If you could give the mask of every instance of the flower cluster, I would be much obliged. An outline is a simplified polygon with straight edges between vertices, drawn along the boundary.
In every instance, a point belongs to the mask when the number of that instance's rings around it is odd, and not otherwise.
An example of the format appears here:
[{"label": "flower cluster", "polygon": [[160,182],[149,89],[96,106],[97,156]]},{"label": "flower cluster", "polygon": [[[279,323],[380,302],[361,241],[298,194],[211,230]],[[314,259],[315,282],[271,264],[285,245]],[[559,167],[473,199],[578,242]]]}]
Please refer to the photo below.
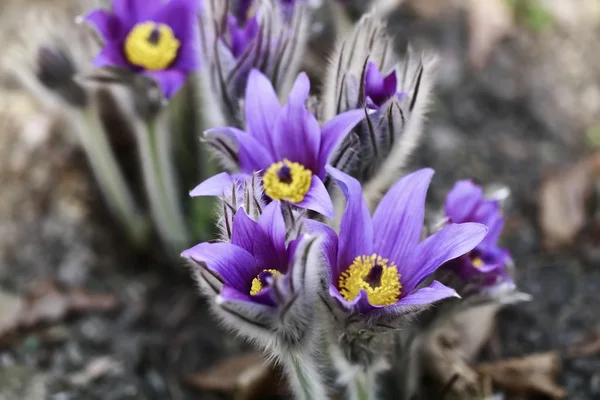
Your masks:
[{"label": "flower cluster", "polygon": [[[457,277],[493,300],[498,288],[514,290],[516,286],[507,272],[512,263],[509,253],[497,244],[504,224],[500,202],[484,196],[482,188],[469,181],[459,181],[446,198],[443,223],[434,231],[425,226],[426,197],[434,171],[428,168],[405,174],[406,160],[419,141],[433,83],[434,57],[411,50],[397,55],[383,23],[374,12],[363,16],[333,50],[317,95],[301,65],[305,54],[310,11],[307,0],[113,0],[111,10],[95,9],[81,17],[97,31],[103,46],[93,63],[98,69],[81,79],[65,53],[49,46],[39,50],[37,78],[46,89],[61,92],[79,124],[82,142],[103,190],[124,224],[133,226],[134,216],[143,218],[132,231],[144,237],[146,224],[109,144],[105,130],[112,125],[100,120],[107,104],[111,104],[135,141],[150,214],[157,234],[171,250],[190,247],[182,253],[216,317],[226,326],[256,344],[284,366],[297,399],[327,399],[324,377],[334,375],[347,386],[351,398],[375,398],[374,377],[386,356],[393,353],[389,338],[399,329],[411,330],[417,313],[435,317],[432,305],[467,293],[444,277]],[[218,197],[218,240],[210,240],[206,231],[194,236],[190,225],[205,217],[207,206],[185,207],[179,195],[189,189],[195,205],[209,197]],[[223,169],[204,162],[200,172],[182,184],[183,172],[204,154],[193,146],[208,147]],[[189,132],[202,128],[202,142]],[[79,83],[87,80],[95,83],[93,90]],[[197,207],[201,215],[185,215]],[[198,119],[185,117],[190,108]]]}]

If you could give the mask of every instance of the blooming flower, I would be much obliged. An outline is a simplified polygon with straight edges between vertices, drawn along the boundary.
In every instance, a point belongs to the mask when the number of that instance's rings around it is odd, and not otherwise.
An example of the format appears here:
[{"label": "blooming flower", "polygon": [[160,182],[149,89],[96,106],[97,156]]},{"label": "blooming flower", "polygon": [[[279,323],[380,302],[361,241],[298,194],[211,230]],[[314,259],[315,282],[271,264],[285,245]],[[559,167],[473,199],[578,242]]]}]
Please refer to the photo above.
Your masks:
[{"label": "blooming flower", "polygon": [[478,279],[483,286],[492,286],[501,282],[512,282],[506,270],[506,265],[512,261],[508,251],[498,246],[498,242],[504,225],[504,219],[499,201],[485,198],[481,187],[468,180],[463,180],[457,182],[447,196],[445,203],[445,213],[452,223],[476,222],[486,225],[489,230],[485,238],[470,252],[448,263],[446,267],[453,270],[463,279],[467,281]]},{"label": "blooming flower", "polygon": [[[299,75],[289,96],[287,104],[281,107],[274,90],[267,77],[255,69],[249,77],[245,101],[245,111],[246,131],[230,127],[211,129],[205,133],[209,140],[225,136],[226,140],[221,141],[221,152],[228,157],[234,157],[239,167],[239,174],[248,175],[261,170],[265,195],[274,200],[286,201],[300,208],[313,210],[328,217],[333,217],[333,205],[323,182],[326,174],[325,167],[332,151],[340,139],[344,137],[364,116],[364,110],[355,110],[344,113],[332,119],[321,126],[313,114],[305,106],[311,85],[305,73]],[[220,195],[236,175],[231,176],[225,172],[203,182],[191,192],[191,196],[212,195]],[[226,141],[233,139],[238,149],[230,148]]]},{"label": "blooming flower", "polygon": [[[226,323],[261,342],[272,339],[280,340],[280,345],[295,345],[301,343],[313,329],[311,322],[314,317],[313,311],[319,276],[317,269],[322,267],[317,237],[305,235],[286,243],[286,228],[279,201],[274,201],[265,207],[257,222],[250,218],[243,207],[238,209],[233,219],[231,242],[202,243],[183,252],[182,256],[193,262],[196,276],[213,287],[204,292],[216,296],[217,309]],[[267,332],[276,334],[269,339],[263,336]],[[250,330],[243,330],[246,325]]]},{"label": "blooming flower", "polygon": [[424,219],[424,209],[426,193],[433,173],[432,169],[423,169],[406,176],[396,183],[384,197],[371,218],[358,181],[334,168],[328,166],[328,171],[341,187],[347,199],[347,208],[343,216],[338,237],[322,227],[320,232],[327,236],[324,249],[331,268],[330,294],[346,310],[368,315],[391,316],[403,313],[408,306],[426,305],[451,296],[456,296],[456,292],[436,281],[421,289],[416,288],[443,264],[472,250],[484,237],[487,231],[486,227],[477,223],[451,224],[440,231],[420,242]]},{"label": "blooming flower", "polygon": [[144,74],[155,80],[161,88],[166,98],[170,98],[184,83],[188,73],[199,68],[197,12],[198,6],[195,0],[172,0],[165,2],[158,0],[112,0],[112,12],[100,9],[95,10],[85,16],[85,20],[95,26],[105,41],[104,47],[93,62],[95,66],[104,66],[111,65],[130,69]]}]

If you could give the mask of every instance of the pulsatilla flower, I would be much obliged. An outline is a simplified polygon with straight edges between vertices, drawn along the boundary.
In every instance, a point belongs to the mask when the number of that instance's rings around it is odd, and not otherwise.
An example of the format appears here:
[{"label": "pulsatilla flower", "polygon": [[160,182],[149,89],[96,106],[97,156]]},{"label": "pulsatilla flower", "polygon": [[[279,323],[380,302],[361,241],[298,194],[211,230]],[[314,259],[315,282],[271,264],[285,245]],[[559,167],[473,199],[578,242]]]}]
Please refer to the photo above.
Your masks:
[{"label": "pulsatilla flower", "polygon": [[347,208],[343,216],[338,237],[330,233],[324,247],[331,266],[331,279],[330,294],[345,309],[351,312],[377,317],[390,318],[403,314],[409,309],[429,304],[448,297],[456,296],[456,292],[436,281],[425,287],[417,289],[436,269],[446,262],[469,252],[484,238],[488,228],[478,223],[450,224],[440,231],[420,242],[424,219],[425,196],[433,173],[432,169],[423,169],[406,176],[396,183],[384,197],[371,218],[358,181],[329,166],[328,171],[338,183],[347,198]]},{"label": "pulsatilla flower", "polygon": [[328,217],[333,217],[333,205],[323,182],[326,174],[325,167],[335,146],[364,116],[363,110],[353,110],[337,116],[321,126],[313,114],[308,111],[305,104],[309,95],[310,83],[305,73],[299,75],[289,96],[287,104],[281,107],[270,81],[256,69],[250,75],[246,92],[245,109],[246,131],[229,127],[212,129],[205,133],[207,139],[227,161],[227,165],[238,166],[239,170],[232,176],[226,173],[219,174],[202,183],[191,192],[191,196],[212,195],[220,195],[233,179],[260,171],[265,195],[272,200],[282,200],[301,208],[315,211]]},{"label": "pulsatilla flower", "polygon": [[[247,215],[243,207],[238,209],[233,219],[231,243],[203,243],[183,252],[182,256],[193,262],[196,275],[202,278],[202,272],[207,270],[219,284],[215,289],[216,311],[223,320],[242,333],[258,341],[268,340],[260,335],[273,332],[280,345],[291,345],[300,344],[306,337],[308,331],[312,331],[310,325],[312,304],[316,295],[316,288],[318,284],[318,271],[306,272],[320,266],[317,237],[304,235],[286,244],[286,228],[279,202],[275,201],[265,207],[259,219],[255,221]],[[306,282],[312,278],[316,282]]]},{"label": "pulsatilla flower", "polygon": [[[202,74],[203,85],[209,87],[216,97],[212,102],[208,102],[207,107],[218,107],[219,119],[229,121],[232,125],[239,121],[239,101],[243,96],[251,69],[257,69],[267,76],[279,94],[289,90],[298,72],[307,34],[308,13],[303,2],[287,5],[278,0],[241,1],[234,7],[230,7],[230,1],[205,0],[205,5],[201,24],[203,53],[207,67]],[[215,122],[212,126],[220,126],[223,122]]]},{"label": "pulsatilla flower", "polygon": [[446,268],[453,270],[460,277],[467,282],[477,280],[482,286],[493,286],[500,283],[512,283],[506,268],[512,261],[508,251],[498,246],[498,242],[504,226],[504,218],[502,214],[500,201],[486,198],[481,187],[468,180],[463,180],[457,182],[447,196],[445,203],[445,214],[452,223],[475,222],[486,225],[489,230],[485,238],[473,250],[457,259],[447,263]]},{"label": "pulsatilla flower", "polygon": [[170,0],[166,2],[159,0],[112,0],[112,12],[100,9],[93,11],[83,18],[95,27],[105,41],[104,47],[94,61],[94,65],[99,66],[111,65],[130,69],[148,76],[155,80],[161,88],[166,98],[170,98],[184,83],[188,73],[199,68],[198,24],[196,14],[198,7],[195,0]]},{"label": "pulsatilla flower", "polygon": [[409,48],[402,58],[394,52],[393,40],[388,34],[384,23],[372,13],[364,16],[356,25],[350,36],[341,39],[331,59],[324,82],[323,111],[325,119],[350,109],[361,108],[376,111],[367,115],[362,123],[340,144],[332,161],[333,166],[353,176],[365,184],[364,193],[370,203],[371,193],[384,193],[398,178],[398,173],[420,139],[424,117],[434,81],[432,74],[435,61],[433,57],[416,55]]}]

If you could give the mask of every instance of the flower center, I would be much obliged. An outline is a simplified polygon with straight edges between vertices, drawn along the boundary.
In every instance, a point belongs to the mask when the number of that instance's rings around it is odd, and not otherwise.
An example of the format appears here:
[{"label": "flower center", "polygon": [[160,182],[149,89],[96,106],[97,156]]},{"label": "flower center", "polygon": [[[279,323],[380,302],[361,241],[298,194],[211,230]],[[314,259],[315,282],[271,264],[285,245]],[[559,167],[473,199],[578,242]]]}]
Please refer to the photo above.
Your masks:
[{"label": "flower center", "polygon": [[265,194],[274,200],[286,200],[295,203],[300,203],[305,197],[311,186],[312,172],[300,164],[284,159],[284,161],[278,162],[273,164],[268,168],[263,177],[263,182]]},{"label": "flower center", "polygon": [[479,257],[473,257],[471,261],[472,261],[473,266],[476,268],[480,268],[485,265],[485,262]]},{"label": "flower center", "polygon": [[402,286],[400,282],[400,275],[397,270],[395,263],[381,257],[376,254],[369,256],[364,255],[356,257],[350,267],[339,276],[339,287],[341,295],[348,301],[354,300],[361,290],[365,290],[367,294],[369,302],[373,305],[384,306],[394,304],[399,300]]},{"label": "flower center", "polygon": [[272,269],[265,269],[257,275],[257,277],[253,279],[251,286],[250,293],[252,296],[256,295],[266,287],[268,286],[268,279],[276,276],[283,275],[279,271]]},{"label": "flower center", "polygon": [[169,67],[173,62],[177,56],[180,46],[180,42],[175,36],[173,30],[167,25],[150,21],[135,24],[125,40],[124,48],[124,52],[127,59],[131,64],[141,67],[147,70],[163,70]]}]

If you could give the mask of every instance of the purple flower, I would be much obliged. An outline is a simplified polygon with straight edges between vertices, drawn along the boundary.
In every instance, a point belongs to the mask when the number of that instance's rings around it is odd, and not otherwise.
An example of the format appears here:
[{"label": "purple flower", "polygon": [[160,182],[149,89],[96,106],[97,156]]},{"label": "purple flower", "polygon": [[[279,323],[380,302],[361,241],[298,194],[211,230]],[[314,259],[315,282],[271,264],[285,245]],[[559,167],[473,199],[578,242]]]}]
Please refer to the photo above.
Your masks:
[{"label": "purple flower", "polygon": [[202,243],[183,252],[182,256],[198,263],[204,263],[207,269],[220,277],[224,283],[220,295],[224,300],[255,303],[272,307],[277,306],[278,296],[273,290],[275,281],[284,278],[288,272],[288,266],[292,260],[297,242],[292,242],[286,247],[286,229],[279,202],[273,202],[266,207],[258,222],[251,219],[242,208],[236,212],[233,222],[231,243]]},{"label": "purple flower", "polygon": [[[336,145],[365,115],[363,110],[352,110],[337,116],[321,126],[313,114],[305,106],[309,94],[310,83],[305,73],[300,74],[296,80],[286,104],[282,107],[272,86],[267,77],[254,69],[249,76],[245,100],[245,113],[246,131],[230,127],[211,129],[205,133],[209,140],[222,137],[221,152],[239,165],[238,179],[242,175],[249,175],[261,170],[264,192],[270,199],[287,201],[300,208],[313,210],[328,217],[333,217],[333,205],[323,182],[326,174],[325,167],[332,151]],[[191,192],[191,196],[220,195],[236,176],[222,173],[202,183]],[[228,143],[233,141],[238,149],[231,148]]]},{"label": "purple flower", "polygon": [[481,281],[482,286],[491,286],[503,282],[511,281],[506,269],[507,264],[512,261],[508,251],[499,247],[498,243],[504,224],[504,219],[499,201],[485,198],[481,187],[468,180],[463,180],[457,182],[447,196],[445,203],[445,213],[452,223],[475,222],[486,225],[489,230],[483,241],[467,254],[448,263],[446,267],[452,270],[464,280],[469,281],[476,279]]},{"label": "purple flower", "polygon": [[487,231],[486,227],[477,223],[452,224],[420,242],[424,219],[425,196],[433,173],[432,169],[423,169],[406,176],[396,183],[383,198],[372,217],[362,196],[361,186],[358,181],[334,168],[328,166],[328,171],[339,184],[347,199],[347,207],[342,219],[338,236],[321,224],[321,230],[314,232],[326,235],[324,247],[326,257],[331,267],[331,278],[330,293],[345,310],[373,316],[392,317],[406,312],[407,308],[429,304],[457,294],[454,290],[434,280],[429,286],[415,290],[422,283],[441,265],[470,251],[483,239]]},{"label": "purple flower", "polygon": [[100,9],[95,10],[85,16],[85,20],[95,26],[105,41],[104,47],[94,61],[94,66],[118,66],[142,73],[155,80],[161,88],[166,98],[170,98],[184,83],[188,73],[199,68],[198,30],[196,13],[198,9],[197,0],[172,0],[165,2],[158,0],[112,0],[112,12]]},{"label": "purple flower", "polygon": [[403,95],[403,93],[397,93],[397,89],[398,83],[395,69],[390,73],[384,77],[379,68],[374,62],[369,61],[365,72],[365,85],[364,92],[366,99],[364,99],[368,106],[378,109],[383,106],[386,102],[394,96],[398,96],[399,100]]},{"label": "purple flower", "polygon": [[247,50],[250,45],[256,38],[260,29],[257,17],[255,16],[245,21],[240,20],[233,15],[229,14],[228,17],[228,30],[229,36],[228,40],[224,39],[231,51],[233,56],[237,59],[241,57]]}]

